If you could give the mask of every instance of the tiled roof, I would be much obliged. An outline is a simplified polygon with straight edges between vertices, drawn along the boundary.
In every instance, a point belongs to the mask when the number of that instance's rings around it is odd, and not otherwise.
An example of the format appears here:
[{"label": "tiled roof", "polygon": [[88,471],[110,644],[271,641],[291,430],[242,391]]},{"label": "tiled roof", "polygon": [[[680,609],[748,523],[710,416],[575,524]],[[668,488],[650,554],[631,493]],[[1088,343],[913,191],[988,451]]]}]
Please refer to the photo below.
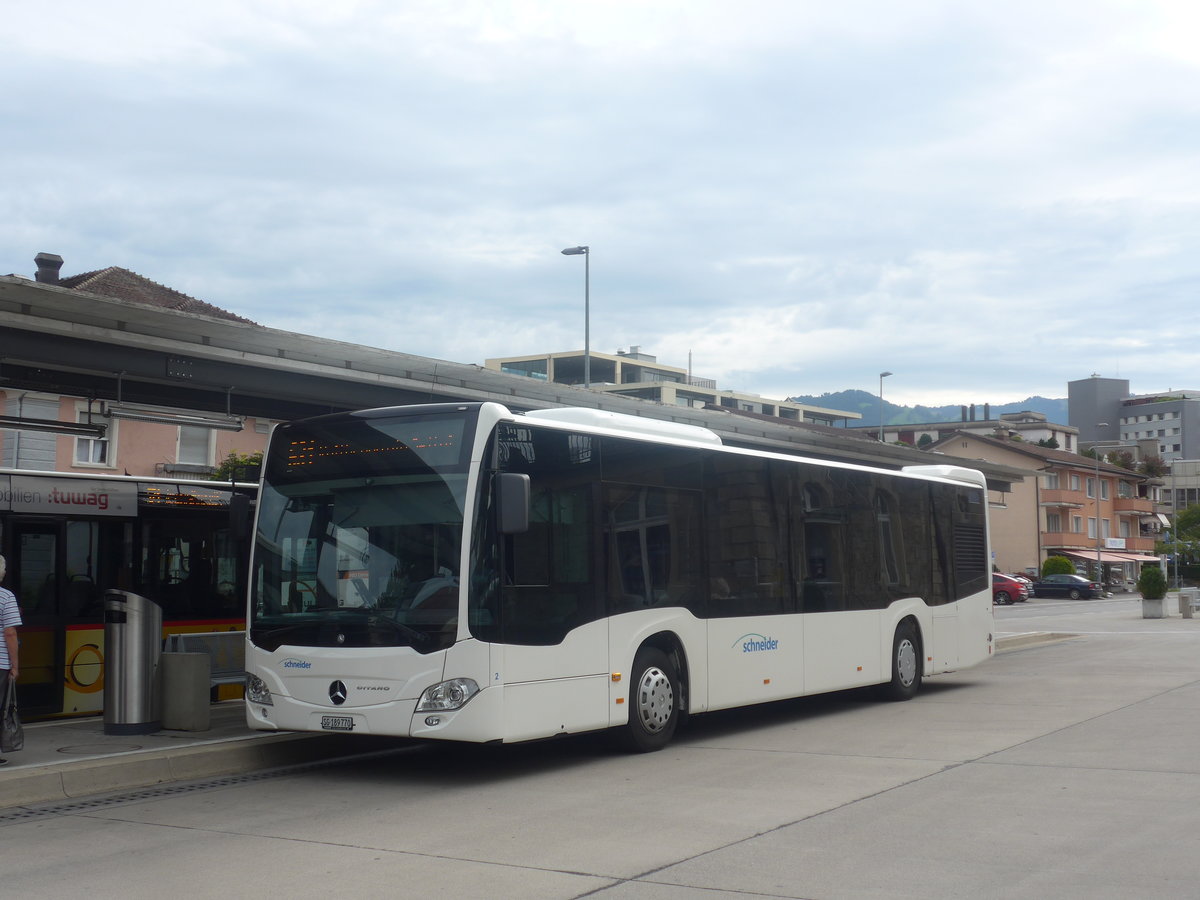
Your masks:
[{"label": "tiled roof", "polygon": [[[929,446],[934,449],[950,441],[966,437],[985,445],[1017,452],[1051,463],[1067,466],[1095,468],[1097,462],[1094,458],[1070,451],[1043,447],[1031,442],[1017,441],[960,431],[945,437]],[[1141,476],[1137,473],[1101,460],[1098,467],[1103,471],[1135,478]]]},{"label": "tiled roof", "polygon": [[59,286],[88,292],[137,303],[249,324],[257,324],[250,320],[152,281],[132,271],[117,266],[61,278],[58,282]]}]

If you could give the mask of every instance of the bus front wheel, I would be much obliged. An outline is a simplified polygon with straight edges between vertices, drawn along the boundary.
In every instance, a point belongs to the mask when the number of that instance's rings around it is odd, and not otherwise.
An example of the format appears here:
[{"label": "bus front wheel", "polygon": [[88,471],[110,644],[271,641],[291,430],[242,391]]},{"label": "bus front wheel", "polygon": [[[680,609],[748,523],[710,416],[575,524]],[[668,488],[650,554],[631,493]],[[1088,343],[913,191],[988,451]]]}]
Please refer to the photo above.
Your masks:
[{"label": "bus front wheel", "polygon": [[636,655],[632,672],[629,701],[629,720],[623,732],[624,742],[627,748],[636,752],[650,752],[664,748],[673,737],[680,717],[680,701],[682,696],[678,674],[667,655],[655,647],[643,647]]},{"label": "bus front wheel", "polygon": [[891,657],[891,680],[879,686],[881,695],[885,700],[904,701],[911,699],[918,693],[922,678],[922,654],[920,640],[915,625],[910,621],[901,623],[896,629]]}]

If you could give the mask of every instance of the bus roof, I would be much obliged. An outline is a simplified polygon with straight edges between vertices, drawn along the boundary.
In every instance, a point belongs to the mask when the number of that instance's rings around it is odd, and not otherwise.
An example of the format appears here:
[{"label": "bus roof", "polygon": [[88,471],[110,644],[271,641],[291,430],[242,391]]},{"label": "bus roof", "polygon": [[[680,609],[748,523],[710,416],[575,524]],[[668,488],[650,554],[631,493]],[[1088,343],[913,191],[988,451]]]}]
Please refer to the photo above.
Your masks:
[{"label": "bus roof", "polygon": [[718,446],[722,446],[722,441],[716,433],[703,427],[587,408],[555,408],[530,411],[524,414],[528,418],[603,429],[652,435]]}]

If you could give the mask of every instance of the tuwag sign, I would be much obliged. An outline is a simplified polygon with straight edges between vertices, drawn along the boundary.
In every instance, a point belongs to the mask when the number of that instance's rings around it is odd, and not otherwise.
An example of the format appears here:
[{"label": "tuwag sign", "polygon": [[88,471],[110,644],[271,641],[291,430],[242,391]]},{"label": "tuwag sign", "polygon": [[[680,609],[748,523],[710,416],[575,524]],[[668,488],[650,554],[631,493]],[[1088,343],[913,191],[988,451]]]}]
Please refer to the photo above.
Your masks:
[{"label": "tuwag sign", "polygon": [[136,484],[87,479],[58,479],[42,476],[32,477],[12,475],[0,477],[0,511],[37,514],[111,516],[136,516],[138,495]]}]

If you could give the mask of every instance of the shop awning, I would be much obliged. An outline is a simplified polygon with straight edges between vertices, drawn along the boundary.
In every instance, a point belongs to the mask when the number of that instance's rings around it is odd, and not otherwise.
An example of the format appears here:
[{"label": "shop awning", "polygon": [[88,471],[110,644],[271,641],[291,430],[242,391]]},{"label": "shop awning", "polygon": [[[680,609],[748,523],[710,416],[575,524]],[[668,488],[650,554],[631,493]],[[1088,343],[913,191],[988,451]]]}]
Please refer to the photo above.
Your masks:
[{"label": "shop awning", "polygon": [[1161,561],[1161,558],[1156,556],[1130,553],[1114,553],[1111,555],[1121,556],[1127,561],[1139,563],[1157,563]]},{"label": "shop awning", "polygon": [[[1138,554],[1121,553],[1105,550],[1100,553],[1100,562],[1117,563],[1137,562],[1141,563],[1158,561],[1158,557],[1136,555]],[[1090,562],[1095,562],[1097,557],[1096,552],[1059,551],[1062,555]]]}]

